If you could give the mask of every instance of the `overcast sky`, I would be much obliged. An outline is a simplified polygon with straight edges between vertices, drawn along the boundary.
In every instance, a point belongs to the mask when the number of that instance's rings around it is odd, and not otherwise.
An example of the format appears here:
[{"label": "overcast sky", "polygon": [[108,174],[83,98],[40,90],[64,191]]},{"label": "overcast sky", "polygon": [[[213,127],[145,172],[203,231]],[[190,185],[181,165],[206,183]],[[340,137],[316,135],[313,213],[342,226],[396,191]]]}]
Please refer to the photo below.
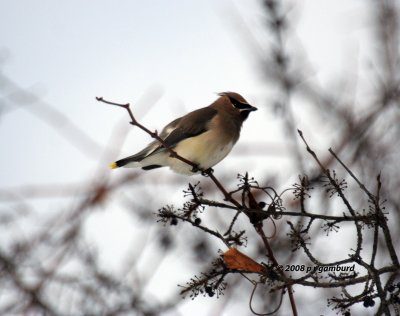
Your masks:
[{"label": "overcast sky", "polygon": [[[272,106],[266,98],[271,88],[262,83],[259,64],[249,44],[247,27],[256,33],[265,23],[257,1],[206,0],[202,1],[81,1],[56,2],[48,0],[38,2],[5,0],[0,3],[1,71],[20,87],[33,93],[66,116],[93,139],[102,149],[107,143],[113,128],[124,114],[93,101],[95,96],[101,96],[115,101],[136,103],[151,92],[161,97],[149,113],[140,102],[134,112],[152,128],[160,128],[178,115],[210,103],[216,98],[214,93],[228,90],[239,92],[262,110],[251,118],[254,128],[246,127],[243,131],[243,140],[250,139],[261,127],[267,134],[268,126],[275,124],[268,110]],[[86,150],[77,150],[36,115],[26,110],[18,109],[9,113],[0,126],[0,140],[6,150],[1,157],[1,184],[12,184],[37,180],[55,182],[60,179],[79,180],[83,172],[93,169],[93,158],[98,159],[98,152],[86,145]],[[295,1],[289,12],[293,17],[295,32],[315,72],[310,76],[322,81],[348,66],[356,67],[354,48],[361,50],[360,32],[364,30],[365,17],[360,14],[360,1],[324,1],[323,6],[316,1]],[[122,153],[132,153],[149,141],[146,137],[134,137],[135,144],[125,143]],[[69,157],[63,160],[61,171],[58,157]],[[269,140],[280,140],[281,136],[275,135]],[[7,90],[7,95],[14,89]]]}]

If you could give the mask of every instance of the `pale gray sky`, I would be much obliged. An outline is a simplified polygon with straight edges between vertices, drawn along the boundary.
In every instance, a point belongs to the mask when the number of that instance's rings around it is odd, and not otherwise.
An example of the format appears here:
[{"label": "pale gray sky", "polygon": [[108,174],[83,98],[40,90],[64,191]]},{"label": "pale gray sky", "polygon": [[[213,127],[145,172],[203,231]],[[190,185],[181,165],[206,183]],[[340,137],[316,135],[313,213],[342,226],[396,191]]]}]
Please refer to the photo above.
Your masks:
[{"label": "pale gray sky", "polygon": [[[2,67],[3,73],[21,87],[33,92],[65,115],[102,147],[106,145],[112,129],[123,115],[94,101],[94,97],[100,95],[112,100],[123,102],[136,102],[150,90],[159,91],[163,97],[143,119],[152,128],[160,128],[178,115],[210,103],[215,99],[214,93],[227,90],[238,91],[262,110],[252,120],[253,130],[248,127],[243,130],[243,139],[250,139],[261,127],[267,132],[273,118],[264,108],[271,106],[264,97],[268,95],[270,88],[264,86],[257,68],[258,63],[247,44],[246,33],[241,27],[240,18],[250,28],[261,28],[263,21],[256,1],[207,0],[203,1],[81,1],[58,2],[47,0],[38,2],[5,0],[0,3],[0,28]],[[56,182],[61,179],[78,180],[94,164],[39,119],[20,109],[10,113],[0,126],[0,140],[8,149],[1,157],[2,184],[16,184],[31,179]],[[354,61],[361,43],[360,36],[365,18],[351,19],[360,6],[359,0],[343,6],[344,1],[324,1],[323,6],[315,1],[293,2],[291,13],[295,18],[295,33],[308,55],[310,64],[316,70],[309,75],[312,80],[317,79],[324,83],[325,79],[349,64],[357,70]],[[148,141],[147,137],[135,138],[135,145],[124,144],[123,152],[135,151]],[[61,171],[59,157],[69,157],[63,161]],[[280,140],[282,136],[276,135],[270,138]],[[10,166],[19,166],[17,173]],[[234,14],[241,11],[239,20]]]}]

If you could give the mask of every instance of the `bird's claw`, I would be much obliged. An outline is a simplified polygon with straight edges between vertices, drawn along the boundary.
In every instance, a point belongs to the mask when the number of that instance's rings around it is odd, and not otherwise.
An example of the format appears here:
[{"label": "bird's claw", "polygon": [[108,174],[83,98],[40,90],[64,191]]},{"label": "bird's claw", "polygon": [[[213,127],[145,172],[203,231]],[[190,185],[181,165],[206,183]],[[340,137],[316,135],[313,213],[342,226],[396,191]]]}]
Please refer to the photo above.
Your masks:
[{"label": "bird's claw", "polygon": [[214,169],[213,168],[209,168],[205,170],[202,170],[201,174],[204,176],[208,176],[214,172]]},{"label": "bird's claw", "polygon": [[198,166],[198,165],[194,166],[193,166],[191,170],[191,172],[196,173],[200,171],[199,167]]}]

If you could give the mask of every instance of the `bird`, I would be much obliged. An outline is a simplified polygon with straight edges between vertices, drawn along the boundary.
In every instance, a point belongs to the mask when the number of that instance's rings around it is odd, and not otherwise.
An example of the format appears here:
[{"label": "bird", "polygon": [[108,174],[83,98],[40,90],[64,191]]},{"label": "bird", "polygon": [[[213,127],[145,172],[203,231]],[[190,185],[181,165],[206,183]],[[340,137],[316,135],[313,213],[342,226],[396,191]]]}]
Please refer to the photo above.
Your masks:
[{"label": "bird", "polygon": [[258,109],[250,104],[239,94],[234,92],[223,92],[218,94],[219,97],[210,105],[193,111],[185,115],[174,120],[165,126],[158,135],[170,149],[174,151],[180,156],[196,164],[199,168],[194,168],[188,164],[172,156],[170,152],[158,141],[154,140],[142,150],[131,156],[121,159],[110,164],[111,169],[115,169],[120,167],[133,168],[140,168],[144,170],[149,170],[168,166],[172,170],[180,174],[189,175],[197,174],[201,170],[205,170],[213,167],[228,155],[239,138],[242,124],[248,117],[250,113]]}]

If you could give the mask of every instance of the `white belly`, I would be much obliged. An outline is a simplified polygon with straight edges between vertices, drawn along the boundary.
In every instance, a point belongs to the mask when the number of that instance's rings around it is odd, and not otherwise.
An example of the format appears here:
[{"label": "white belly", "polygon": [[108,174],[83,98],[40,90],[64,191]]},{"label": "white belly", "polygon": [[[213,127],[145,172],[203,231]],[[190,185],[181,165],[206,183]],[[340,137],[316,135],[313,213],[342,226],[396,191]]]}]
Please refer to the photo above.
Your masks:
[{"label": "white belly", "polygon": [[[226,143],[218,143],[213,141],[215,138],[209,131],[196,137],[190,138],[179,143],[175,150],[179,155],[199,165],[200,168],[205,169],[212,167],[225,158],[230,151],[231,151],[234,144],[232,142]],[[170,157],[169,162],[171,169],[177,172],[185,174],[193,174],[191,166],[177,159]]]}]

